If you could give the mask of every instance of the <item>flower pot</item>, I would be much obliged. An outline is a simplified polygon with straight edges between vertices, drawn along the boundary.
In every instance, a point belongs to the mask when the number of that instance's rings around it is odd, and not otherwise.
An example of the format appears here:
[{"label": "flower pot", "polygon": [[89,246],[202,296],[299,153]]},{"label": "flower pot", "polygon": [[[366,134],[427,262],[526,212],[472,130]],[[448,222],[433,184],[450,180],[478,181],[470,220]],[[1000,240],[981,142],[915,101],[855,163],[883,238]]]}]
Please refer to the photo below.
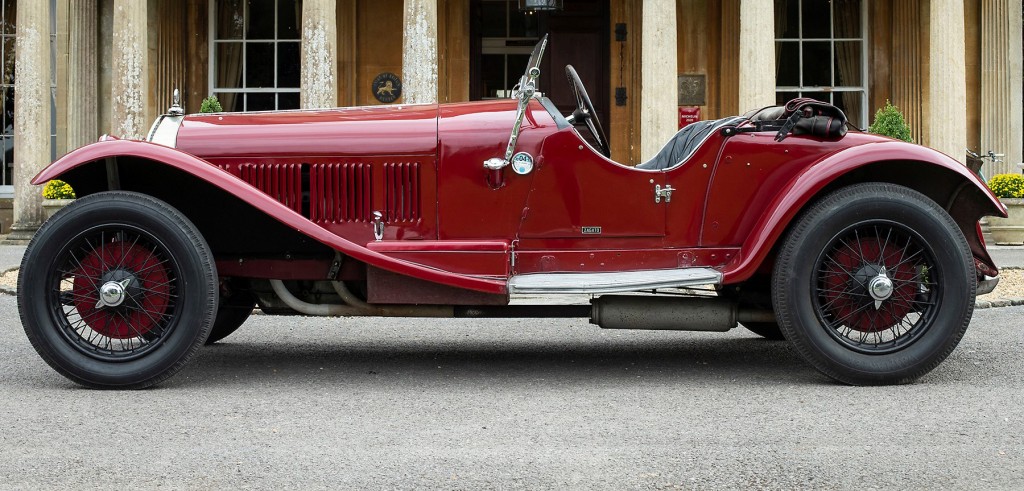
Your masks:
[{"label": "flower pot", "polygon": [[990,224],[991,232],[994,242],[998,245],[1019,245],[1024,244],[1024,199],[1018,198],[1000,198],[1000,201],[1008,208],[1008,218],[988,217],[987,219]]},{"label": "flower pot", "polygon": [[42,199],[42,207],[47,221],[59,210],[74,201],[74,199]]}]

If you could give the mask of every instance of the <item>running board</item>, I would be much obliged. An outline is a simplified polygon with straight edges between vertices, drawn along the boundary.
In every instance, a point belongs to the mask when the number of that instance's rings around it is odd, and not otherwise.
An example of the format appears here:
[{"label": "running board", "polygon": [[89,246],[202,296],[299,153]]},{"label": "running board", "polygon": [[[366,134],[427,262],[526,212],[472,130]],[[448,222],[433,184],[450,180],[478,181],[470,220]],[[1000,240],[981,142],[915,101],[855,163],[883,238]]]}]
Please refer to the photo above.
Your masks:
[{"label": "running board", "polygon": [[586,294],[613,293],[665,288],[683,287],[714,284],[720,284],[723,277],[721,272],[710,268],[687,268],[683,269],[618,272],[574,273],[538,273],[511,276],[508,283],[509,294]]}]

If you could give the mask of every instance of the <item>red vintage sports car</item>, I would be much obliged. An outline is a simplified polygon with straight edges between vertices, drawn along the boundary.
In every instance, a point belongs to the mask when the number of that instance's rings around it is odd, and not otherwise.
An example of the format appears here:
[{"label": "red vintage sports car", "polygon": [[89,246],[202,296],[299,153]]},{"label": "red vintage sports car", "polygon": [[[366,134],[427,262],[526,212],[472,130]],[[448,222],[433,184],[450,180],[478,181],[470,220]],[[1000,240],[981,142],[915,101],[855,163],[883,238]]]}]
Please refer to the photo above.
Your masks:
[{"label": "red vintage sports car", "polygon": [[[1006,213],[979,178],[953,159],[928,148],[847,130],[841,110],[809,99],[684,128],[651,161],[632,167],[609,160],[608,142],[584,86],[570,65],[565,68],[579,107],[566,117],[535,90],[545,40],[537,47],[511,100],[262,113],[184,115],[177,105],[157,120],[145,142],[106,138],[65,155],[34,178],[35,185],[59,178],[70,183],[81,197],[42,225],[24,256],[18,288],[21,320],[34,349],[58,372],[83,385],[101,388],[140,388],[160,382],[178,371],[202,346],[224,338],[241,326],[257,305],[266,314],[338,316],[473,317],[582,317],[603,328],[726,331],[740,323],[762,336],[788,340],[810,364],[828,376],[849,384],[909,383],[936,367],[957,346],[971,319],[976,296],[993,290],[999,274],[981,239],[979,218]],[[510,295],[593,294],[591,305],[509,305]]]}]

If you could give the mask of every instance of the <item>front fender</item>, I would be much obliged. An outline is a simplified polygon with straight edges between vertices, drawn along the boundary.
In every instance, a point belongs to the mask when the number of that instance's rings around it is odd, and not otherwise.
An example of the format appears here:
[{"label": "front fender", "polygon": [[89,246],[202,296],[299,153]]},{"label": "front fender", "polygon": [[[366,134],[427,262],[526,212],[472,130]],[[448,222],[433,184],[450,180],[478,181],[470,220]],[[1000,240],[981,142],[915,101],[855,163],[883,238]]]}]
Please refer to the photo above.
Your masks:
[{"label": "front fender", "polygon": [[[749,279],[757,271],[796,216],[821,194],[836,186],[861,182],[890,182],[916,189],[931,197],[954,216],[968,238],[973,254],[995,267],[979,239],[971,240],[976,233],[976,222],[983,216],[1006,216],[1006,209],[979,177],[957,161],[930,148],[896,141],[880,141],[852,147],[832,154],[797,174],[783,188],[762,215],[743,244],[740,255],[727,265],[723,273],[725,283],[735,283]],[[951,190],[941,192],[929,186],[929,178],[941,176],[945,179],[955,179],[959,184]],[[892,166],[909,165],[916,172],[903,172]],[[953,207],[959,200],[969,200],[970,207]],[[965,193],[964,189],[972,189],[975,193]]]},{"label": "front fender", "polygon": [[[370,265],[393,272],[456,287],[500,294],[508,292],[505,281],[447,272],[392,258],[370,250],[365,247],[328,232],[285,205],[254,188],[244,181],[202,159],[176,149],[148,142],[124,140],[108,140],[91,144],[69,153],[46,168],[33,178],[32,183],[38,185],[63,176],[84,165],[108,159],[131,157],[147,160],[159,165],[169,166],[210,184],[243,201],[266,215],[320,243]],[[93,182],[110,182],[106,175],[101,180],[94,176]],[[103,168],[97,167],[96,172],[103,172]]]}]

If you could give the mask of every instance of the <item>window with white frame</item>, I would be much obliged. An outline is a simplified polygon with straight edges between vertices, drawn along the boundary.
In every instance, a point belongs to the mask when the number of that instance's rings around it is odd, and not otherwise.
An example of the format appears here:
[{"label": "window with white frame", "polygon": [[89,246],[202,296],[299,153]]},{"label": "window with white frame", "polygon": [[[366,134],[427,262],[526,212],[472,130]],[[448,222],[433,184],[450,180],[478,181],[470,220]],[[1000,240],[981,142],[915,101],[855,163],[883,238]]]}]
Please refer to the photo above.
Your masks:
[{"label": "window with white frame", "polygon": [[[0,137],[3,153],[0,157],[0,198],[12,198],[14,193],[13,185],[15,156],[14,151],[14,107],[15,73],[16,15],[17,0],[0,0],[0,62],[2,66],[0,77],[0,90],[3,100],[3,109],[0,119],[2,130]],[[56,34],[56,0],[50,0],[50,56],[51,60],[50,81],[50,130],[51,161],[56,158]]]},{"label": "window with white frame", "polygon": [[300,87],[301,0],[217,0],[210,3],[210,67],[209,84],[210,92],[219,98],[224,111],[254,111],[298,108]]},{"label": "window with white frame", "polygon": [[867,126],[866,0],[775,0],[776,103],[780,104],[797,97],[808,97],[831,103],[842,109],[852,124],[860,128]]}]

